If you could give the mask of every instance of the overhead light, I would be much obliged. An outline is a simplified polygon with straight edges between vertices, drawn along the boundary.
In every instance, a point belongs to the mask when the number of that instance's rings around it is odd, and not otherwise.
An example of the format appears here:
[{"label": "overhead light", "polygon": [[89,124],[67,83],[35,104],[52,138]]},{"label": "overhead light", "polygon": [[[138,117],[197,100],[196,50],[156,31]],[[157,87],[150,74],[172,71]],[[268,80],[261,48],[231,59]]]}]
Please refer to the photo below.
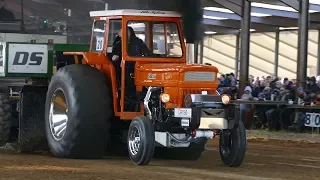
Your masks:
[{"label": "overhead light", "polygon": [[259,17],[266,17],[271,16],[273,15],[261,13],[251,13],[252,16]]},{"label": "overhead light", "polygon": [[279,30],[298,30],[300,28],[296,27],[280,27]]},{"label": "overhead light", "polygon": [[[211,7],[205,7],[204,10],[213,11],[224,13],[234,14],[232,13],[235,13],[231,11],[231,10],[223,8]],[[272,16],[273,15],[261,13],[251,13],[251,16],[262,17]]]},{"label": "overhead light", "polygon": [[[251,32],[257,31],[254,29],[250,29],[250,33]],[[241,32],[241,29],[240,30]]]},{"label": "overhead light", "polygon": [[203,15],[203,18],[208,19],[220,20],[224,20],[229,18],[224,18],[212,16],[209,16]]},{"label": "overhead light", "polygon": [[205,7],[204,10],[207,10],[220,12],[229,13],[233,13],[231,10],[223,8],[213,7]]},{"label": "overhead light", "polygon": [[276,10],[280,10],[287,11],[296,12],[296,10],[290,7],[286,6],[273,5],[269,4],[260,3],[252,2],[251,5],[253,7],[258,7],[270,9]]},{"label": "overhead light", "polygon": [[218,32],[210,31],[205,31],[205,34],[209,35],[212,34],[216,34]]}]

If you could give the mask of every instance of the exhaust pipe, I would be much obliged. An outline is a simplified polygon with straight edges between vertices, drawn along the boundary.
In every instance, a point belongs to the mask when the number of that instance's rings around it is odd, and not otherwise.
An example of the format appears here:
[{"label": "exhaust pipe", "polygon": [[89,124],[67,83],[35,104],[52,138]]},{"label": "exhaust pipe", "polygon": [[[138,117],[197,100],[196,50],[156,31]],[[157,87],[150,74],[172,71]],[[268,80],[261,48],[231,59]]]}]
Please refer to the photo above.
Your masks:
[{"label": "exhaust pipe", "polygon": [[149,87],[145,97],[144,100],[144,108],[147,116],[148,116],[150,120],[152,120],[152,116],[151,111],[149,107],[150,98],[152,93],[153,92],[157,90],[160,90],[160,87]]}]

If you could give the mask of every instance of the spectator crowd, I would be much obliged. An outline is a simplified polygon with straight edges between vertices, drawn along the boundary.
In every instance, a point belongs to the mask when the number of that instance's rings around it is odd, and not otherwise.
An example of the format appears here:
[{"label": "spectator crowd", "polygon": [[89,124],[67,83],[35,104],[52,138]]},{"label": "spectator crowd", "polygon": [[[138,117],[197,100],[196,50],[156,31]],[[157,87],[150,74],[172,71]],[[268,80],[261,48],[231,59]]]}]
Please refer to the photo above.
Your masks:
[{"label": "spectator crowd", "polygon": [[[243,93],[239,92],[238,81],[234,74],[230,73],[231,74],[220,74],[218,92],[221,94],[228,94],[234,99],[240,99],[246,101],[283,101],[291,104],[295,104],[305,106],[320,106],[320,76],[314,77],[309,77],[307,80],[307,86],[305,89],[296,87],[296,80],[290,80],[287,78],[280,78],[271,76],[263,77],[256,77],[250,76],[247,86],[245,88]],[[247,128],[254,129],[259,128],[273,130],[292,130],[300,132],[304,132],[307,130],[305,126],[305,114],[310,111],[306,108],[305,109],[283,108],[278,108],[277,106],[263,105],[254,105],[240,104],[240,118],[245,124]],[[312,112],[318,111],[317,109]]]}]

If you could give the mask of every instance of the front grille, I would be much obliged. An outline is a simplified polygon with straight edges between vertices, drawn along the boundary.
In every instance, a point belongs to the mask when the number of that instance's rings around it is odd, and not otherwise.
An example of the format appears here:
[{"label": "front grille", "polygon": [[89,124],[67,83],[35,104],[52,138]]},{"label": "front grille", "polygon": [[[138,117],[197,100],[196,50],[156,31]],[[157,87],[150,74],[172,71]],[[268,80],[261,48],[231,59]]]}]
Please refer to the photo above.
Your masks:
[{"label": "front grille", "polygon": [[183,92],[183,99],[182,103],[183,107],[187,107],[189,103],[190,104],[191,103],[191,99],[185,97],[188,95],[191,94],[202,94],[202,91],[207,91],[207,94],[210,95],[215,95],[216,93],[216,91],[212,90],[207,90],[191,89],[184,89]]},{"label": "front grille", "polygon": [[215,91],[211,90],[201,90],[195,89],[197,90],[188,89],[187,90],[183,90],[183,97],[184,97],[190,94],[202,94],[202,91],[207,91],[207,94],[215,95],[217,93]]},{"label": "front grille", "polygon": [[184,81],[215,81],[216,77],[216,73],[214,72],[186,72],[184,75]]}]

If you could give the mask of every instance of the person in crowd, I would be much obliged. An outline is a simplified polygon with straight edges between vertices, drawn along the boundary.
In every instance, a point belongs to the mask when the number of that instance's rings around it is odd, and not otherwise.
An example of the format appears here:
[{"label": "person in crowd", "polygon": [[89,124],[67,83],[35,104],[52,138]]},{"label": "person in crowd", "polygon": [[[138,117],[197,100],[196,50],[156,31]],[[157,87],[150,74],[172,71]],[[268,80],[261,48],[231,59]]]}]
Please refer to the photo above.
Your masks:
[{"label": "person in crowd", "polygon": [[284,87],[285,86],[288,85],[289,81],[290,80],[286,77],[282,79],[282,83]]},{"label": "person in crowd", "polygon": [[260,101],[272,100],[271,99],[271,90],[273,90],[269,87],[264,87],[263,91],[260,93],[259,92],[258,99]]},{"label": "person in crowd", "polygon": [[[253,98],[252,93],[251,95],[252,91],[252,88],[250,86],[246,86],[244,92],[245,93],[241,96],[241,100],[246,101],[252,100]],[[240,107],[240,120],[243,121],[244,117],[244,112],[251,107],[249,105],[241,104]]]},{"label": "person in crowd", "polygon": [[282,89],[281,90],[282,86],[281,81],[277,81],[277,83],[276,81],[273,89],[271,86],[272,90],[272,100],[279,101],[280,97],[280,96]]},{"label": "person in crowd", "polygon": [[308,80],[308,84],[307,89],[308,93],[318,93],[316,92],[320,91],[320,87],[318,86],[316,82],[316,78],[314,76],[310,78],[308,78],[307,82]]},{"label": "person in crowd", "polygon": [[219,78],[219,92],[223,91],[222,90],[222,86],[223,87],[227,86],[223,83],[225,83],[225,80],[226,78],[224,74],[221,74]]},{"label": "person in crowd", "polygon": [[[277,88],[276,87],[276,85],[279,80],[277,77],[273,77],[271,78],[270,87],[273,89]],[[281,85],[281,82],[280,83]]]},{"label": "person in crowd", "polygon": [[238,98],[238,94],[239,94],[238,90],[237,85],[236,83],[232,83],[230,89],[229,87],[225,93],[226,94],[230,95],[233,100],[239,99]]},{"label": "person in crowd", "polygon": [[259,80],[255,80],[253,83],[253,87],[252,85],[253,89],[252,93],[253,97],[259,97],[257,96],[261,93],[260,82]]},{"label": "person in crowd", "polygon": [[[256,113],[257,119],[256,125],[258,128],[261,124],[261,127],[264,129],[269,127],[268,122],[266,116],[266,112],[271,108],[268,106],[260,105],[256,105],[256,110],[255,115]],[[271,88],[269,87],[264,87],[263,91],[260,93],[259,93],[258,97],[255,97],[254,100],[261,101],[270,101],[271,99]]]},{"label": "person in crowd", "polygon": [[320,76],[319,74],[316,78],[316,82],[319,86],[320,84]]},{"label": "person in crowd", "polygon": [[7,10],[4,6],[4,0],[0,0],[0,20],[10,21],[11,20],[15,20],[15,16],[11,11]]},{"label": "person in crowd", "polygon": [[[304,125],[305,123],[305,113],[309,111],[308,110],[302,109],[296,109],[294,113],[294,119],[291,126],[289,126],[289,129],[293,130],[297,132],[303,132],[305,129]],[[310,95],[307,94],[302,87],[298,87],[296,91],[297,94],[296,95],[295,103],[304,105],[306,104],[310,104]]]}]

